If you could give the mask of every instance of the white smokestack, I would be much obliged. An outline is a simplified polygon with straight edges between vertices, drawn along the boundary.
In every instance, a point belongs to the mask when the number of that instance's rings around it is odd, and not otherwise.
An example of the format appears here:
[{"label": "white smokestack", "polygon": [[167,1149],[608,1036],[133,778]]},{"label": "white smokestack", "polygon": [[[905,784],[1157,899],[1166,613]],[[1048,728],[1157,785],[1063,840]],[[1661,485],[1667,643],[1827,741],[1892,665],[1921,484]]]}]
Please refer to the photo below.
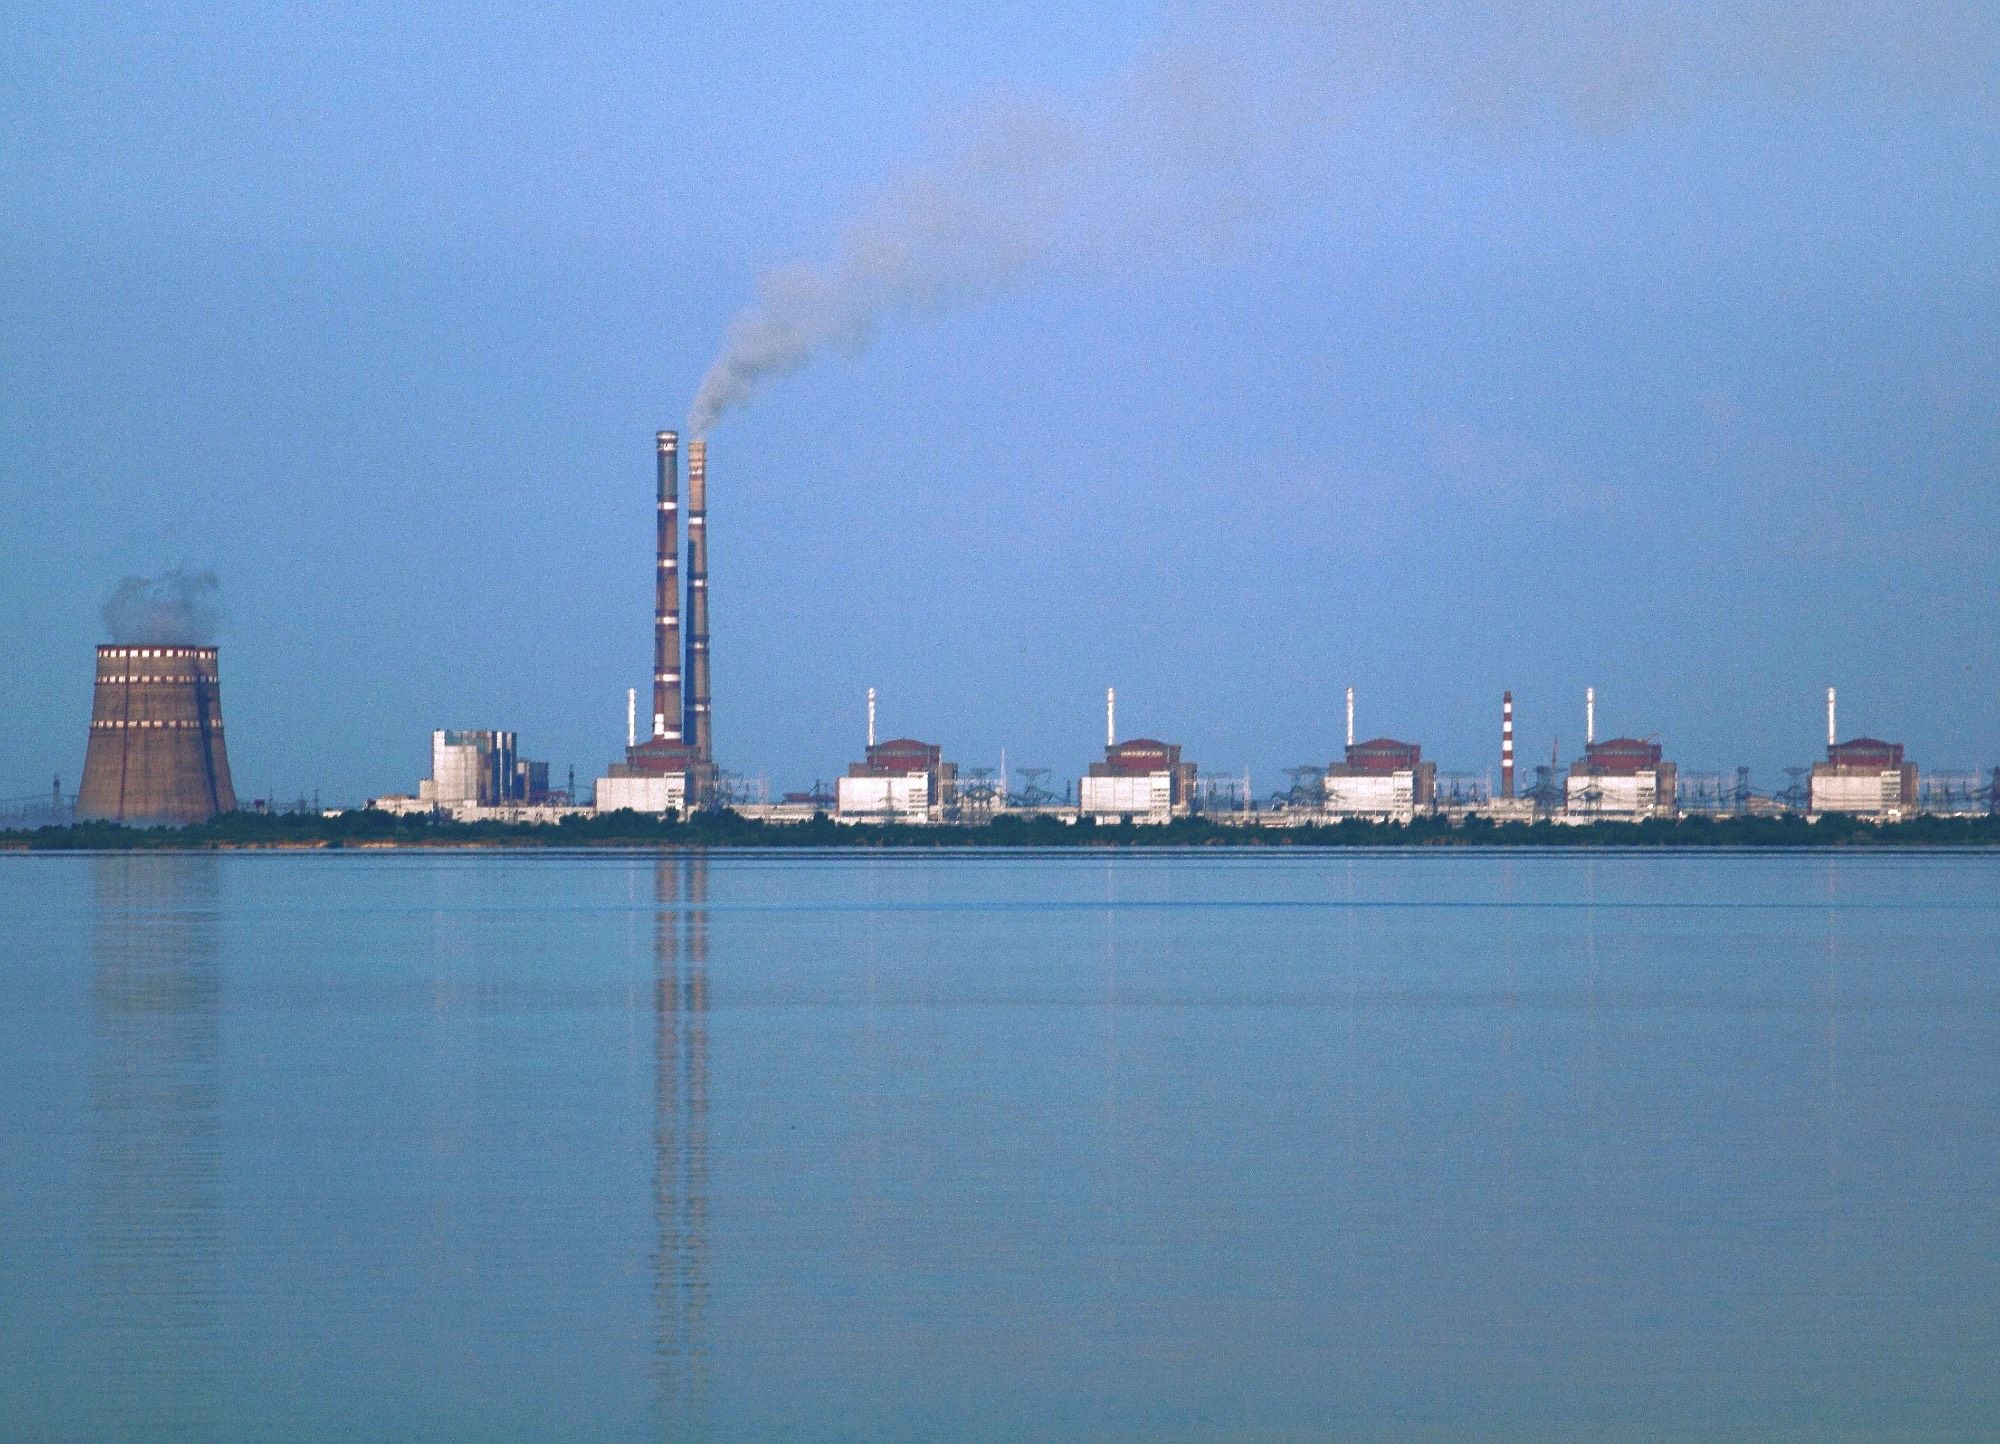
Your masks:
[{"label": "white smokestack", "polygon": [[1351,686],[1346,689],[1346,746],[1352,748],[1355,743],[1355,697],[1354,690]]},{"label": "white smokestack", "polygon": [[628,688],[627,722],[628,748],[636,747],[636,689]]},{"label": "white smokestack", "polygon": [[1836,719],[1836,690],[1830,686],[1827,690],[1827,742],[1830,749],[1837,744]]},{"label": "white smokestack", "polygon": [[1586,689],[1586,746],[1594,744],[1595,738],[1595,700],[1594,687]]},{"label": "white smokestack", "polygon": [[871,686],[867,691],[867,744],[869,748],[874,748],[876,741],[876,690]]},{"label": "white smokestack", "polygon": [[1107,688],[1106,697],[1107,732],[1107,749],[1115,747],[1116,743],[1115,708],[1115,688]]}]

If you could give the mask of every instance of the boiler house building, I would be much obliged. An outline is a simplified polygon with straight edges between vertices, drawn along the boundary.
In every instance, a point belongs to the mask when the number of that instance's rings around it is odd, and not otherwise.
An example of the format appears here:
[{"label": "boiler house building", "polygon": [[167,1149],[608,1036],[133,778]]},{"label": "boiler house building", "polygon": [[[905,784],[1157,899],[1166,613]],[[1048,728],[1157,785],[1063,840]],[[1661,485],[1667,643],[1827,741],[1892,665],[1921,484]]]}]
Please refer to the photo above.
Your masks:
[{"label": "boiler house building", "polygon": [[517,755],[517,734],[509,730],[446,730],[432,731],[430,777],[420,783],[418,800],[446,811],[458,806],[499,807],[512,803],[539,804],[548,801],[548,763],[523,759]]}]

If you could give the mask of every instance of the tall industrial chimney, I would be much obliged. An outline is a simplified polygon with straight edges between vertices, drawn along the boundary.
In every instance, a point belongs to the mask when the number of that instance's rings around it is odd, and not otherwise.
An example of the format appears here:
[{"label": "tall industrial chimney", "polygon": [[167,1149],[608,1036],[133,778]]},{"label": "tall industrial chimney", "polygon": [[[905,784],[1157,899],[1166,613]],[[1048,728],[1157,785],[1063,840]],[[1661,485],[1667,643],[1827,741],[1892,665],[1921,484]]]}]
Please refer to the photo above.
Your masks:
[{"label": "tall industrial chimney", "polygon": [[1595,743],[1595,698],[1594,687],[1586,688],[1586,747]]},{"label": "tall industrial chimney", "polygon": [[1836,690],[1830,686],[1827,690],[1827,743],[1829,748],[1837,746],[1836,719]]},{"label": "tall industrial chimney", "polygon": [[682,739],[683,707],[681,664],[677,455],[679,439],[674,431],[657,432],[657,515],[655,640],[652,737],[674,742]]},{"label": "tall industrial chimney", "polygon": [[1116,743],[1115,710],[1115,689],[1107,687],[1106,696],[1107,722],[1106,743],[1107,749],[1115,747]]},{"label": "tall industrial chimney", "polygon": [[1502,739],[1501,748],[1501,794],[1504,799],[1512,799],[1515,795],[1514,724],[1512,695],[1509,689],[1503,693]]},{"label": "tall industrial chimney", "polygon": [[1354,690],[1351,686],[1346,689],[1346,746],[1351,749],[1355,743],[1355,701]]},{"label": "tall industrial chimney", "polygon": [[223,736],[216,648],[201,646],[105,646],[97,648],[96,681],[85,767],[77,799],[77,818],[125,823],[182,825],[204,821],[237,808]]},{"label": "tall industrial chimney", "polygon": [[700,437],[691,442],[689,453],[687,670],[688,692],[685,735],[702,764],[712,763],[711,702],[709,640],[708,562],[706,522],[706,439]]}]

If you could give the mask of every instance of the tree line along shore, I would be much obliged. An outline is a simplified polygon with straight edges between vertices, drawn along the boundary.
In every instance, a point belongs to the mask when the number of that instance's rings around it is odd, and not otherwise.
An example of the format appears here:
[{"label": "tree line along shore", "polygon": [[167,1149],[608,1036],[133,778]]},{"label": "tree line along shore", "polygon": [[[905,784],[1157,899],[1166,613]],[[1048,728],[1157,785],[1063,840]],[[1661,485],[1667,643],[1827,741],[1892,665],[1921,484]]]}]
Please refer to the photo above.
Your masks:
[{"label": "tree line along shore", "polygon": [[1544,822],[1497,824],[1475,817],[1455,826],[1436,818],[1403,824],[1354,821],[1279,829],[1221,825],[1196,816],[1155,825],[1073,823],[1001,816],[985,824],[949,827],[888,824],[839,824],[823,816],[804,823],[774,824],[723,810],[681,818],[622,813],[570,816],[554,824],[461,823],[423,815],[397,816],[369,809],[333,815],[228,813],[192,826],[132,828],[99,822],[0,832],[0,851],[315,850],[422,848],[728,848],[783,849],[1180,848],[1203,846],[1238,849],[1350,847],[1717,848],[1850,849],[1880,847],[2000,847],[2000,816],[1950,817],[1924,816],[1888,825],[1832,816],[1811,823],[1801,817],[1696,817],[1575,827]]}]

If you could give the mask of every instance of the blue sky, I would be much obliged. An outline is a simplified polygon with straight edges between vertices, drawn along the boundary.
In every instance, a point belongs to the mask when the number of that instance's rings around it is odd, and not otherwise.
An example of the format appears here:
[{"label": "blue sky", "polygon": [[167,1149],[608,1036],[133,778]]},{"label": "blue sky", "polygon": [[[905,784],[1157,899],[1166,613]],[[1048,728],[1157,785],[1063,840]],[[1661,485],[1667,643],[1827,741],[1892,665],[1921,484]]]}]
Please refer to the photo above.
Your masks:
[{"label": "blue sky", "polygon": [[[1514,688],[1524,759],[1581,742],[1583,687],[1598,687],[1602,731],[1658,734],[1685,770],[1752,766],[1765,787],[1820,746],[1822,688],[1841,687],[1844,731],[1897,737],[1929,768],[2000,763],[1994,556],[2000,555],[2000,153],[1993,22],[1976,6],[1623,7],[1621,25],[1572,43],[1567,6],[1523,4],[1476,33],[1445,3],[1394,34],[1304,7],[995,6],[966,21],[925,6],[535,7],[76,5],[0,18],[1,215],[0,631],[0,798],[80,772],[99,607],[122,576],[189,564],[221,575],[226,712],[239,792],[350,798],[415,786],[431,726],[512,726],[528,753],[591,775],[622,745],[624,696],[649,670],[651,432],[674,424],[770,265],[822,262],[899,187],[951,178],[998,116],[1042,116],[1083,158],[1026,157],[1050,215],[1021,218],[1027,256],[913,311],[891,306],[864,347],[836,345],[720,421],[710,442],[719,760],[787,788],[830,776],[859,751],[863,689],[880,688],[883,728],[941,741],[960,762],[1079,769],[1100,743],[1102,688],[1117,685],[1123,729],[1179,740],[1204,768],[1256,777],[1337,751],[1342,688],[1359,689],[1361,730],[1417,739],[1445,768],[1494,769],[1499,691]],[[1165,56],[1188,110],[1118,109]]]}]

